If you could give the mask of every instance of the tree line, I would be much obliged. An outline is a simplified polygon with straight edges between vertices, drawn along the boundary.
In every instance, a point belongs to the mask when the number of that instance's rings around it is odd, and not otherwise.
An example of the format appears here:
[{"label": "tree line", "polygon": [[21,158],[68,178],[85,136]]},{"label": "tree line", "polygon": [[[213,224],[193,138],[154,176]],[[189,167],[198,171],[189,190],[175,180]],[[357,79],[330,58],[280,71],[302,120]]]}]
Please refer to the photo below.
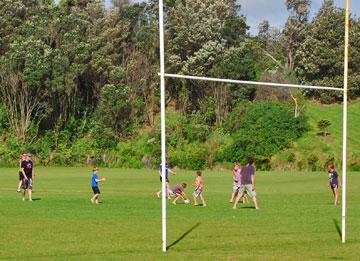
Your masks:
[{"label": "tree line", "polygon": [[[95,162],[111,166],[151,166],[159,157],[158,145],[159,141],[158,119],[159,115],[159,77],[158,4],[156,0],[136,4],[125,0],[113,0],[111,8],[107,9],[101,0],[61,0],[58,5],[52,0],[3,0],[0,9],[0,132],[3,143],[0,147],[0,161],[4,164],[14,163],[20,150],[31,150],[42,164],[65,164],[69,165]],[[165,10],[166,72],[246,80],[256,80],[285,83],[298,83],[342,87],[344,32],[344,10],[335,7],[332,1],[326,0],[313,19],[309,18],[311,0],[287,0],[285,4],[289,14],[283,30],[272,26],[266,20],[260,24],[257,36],[249,35],[246,14],[242,14],[241,6],[234,0],[167,0]],[[251,122],[248,115],[261,116],[260,108],[268,108],[271,117],[279,118],[291,112],[295,129],[263,150],[261,146],[254,152],[260,161],[267,162],[272,153],[285,147],[307,130],[303,114],[306,99],[315,99],[325,103],[341,102],[342,94],[328,91],[296,91],[283,88],[261,88],[178,79],[167,79],[166,101],[169,116],[176,120],[174,128],[168,129],[170,140],[168,145],[173,157],[173,162],[188,168],[210,167],[217,162],[235,160],[246,155],[236,151],[255,146],[247,137],[248,133],[239,123],[263,127],[259,122]],[[360,56],[360,20],[353,17],[351,21],[350,99],[356,99],[360,94]],[[184,157],[194,151],[199,164],[189,167]],[[257,143],[270,143],[266,133],[259,133]],[[285,127],[285,122],[279,121],[273,132]],[[217,149],[215,140],[223,144],[224,150]],[[186,154],[176,156],[179,151]]]}]

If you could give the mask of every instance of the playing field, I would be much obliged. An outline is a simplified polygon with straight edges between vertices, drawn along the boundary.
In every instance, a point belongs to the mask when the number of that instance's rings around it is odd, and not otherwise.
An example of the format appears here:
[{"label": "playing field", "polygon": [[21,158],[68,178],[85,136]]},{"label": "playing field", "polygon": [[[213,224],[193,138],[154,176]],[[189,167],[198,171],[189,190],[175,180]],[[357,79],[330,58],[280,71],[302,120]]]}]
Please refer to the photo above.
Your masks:
[{"label": "playing field", "polygon": [[[228,202],[231,192],[231,171],[204,171],[205,197],[208,204],[207,208],[181,204],[174,206],[168,202],[168,251],[165,255],[161,251],[161,201],[154,194],[161,186],[156,170],[100,169],[99,177],[107,177],[107,182],[99,185],[102,192],[100,205],[92,205],[89,200],[92,194],[90,186],[90,170],[83,168],[37,168],[38,177],[34,185],[34,199],[33,203],[21,201],[21,196],[16,192],[17,180],[17,169],[1,169],[0,196],[0,259],[29,260],[174,260],[238,260],[248,258],[252,260],[320,260],[324,259],[359,260],[360,238],[360,192],[360,173],[348,173],[348,195],[347,244],[340,243],[341,207],[334,207],[330,190],[326,185],[327,173],[287,173],[257,172],[256,189],[261,210],[255,210],[252,204],[242,205],[235,211]],[[192,183],[195,177],[193,172],[179,171],[175,177],[170,177],[172,184],[184,182]],[[192,187],[185,191],[191,196]]]}]

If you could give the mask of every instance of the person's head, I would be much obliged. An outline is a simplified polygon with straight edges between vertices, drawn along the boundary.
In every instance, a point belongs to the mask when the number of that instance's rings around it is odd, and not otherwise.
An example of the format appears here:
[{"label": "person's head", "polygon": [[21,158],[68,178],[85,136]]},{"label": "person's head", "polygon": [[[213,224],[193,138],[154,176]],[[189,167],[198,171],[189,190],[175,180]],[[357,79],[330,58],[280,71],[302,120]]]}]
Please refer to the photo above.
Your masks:
[{"label": "person's head", "polygon": [[328,171],[333,171],[334,169],[334,165],[333,164],[329,164],[328,167]]},{"label": "person's head", "polygon": [[26,158],[25,159],[26,161],[30,161],[32,156],[32,154],[30,153],[26,153]]},{"label": "person's head", "polygon": [[23,153],[22,156],[22,160],[26,160],[27,156],[27,153]]},{"label": "person's head", "polygon": [[196,171],[196,175],[199,176],[203,175],[202,174],[201,171]]},{"label": "person's head", "polygon": [[250,166],[252,166],[254,163],[254,159],[251,157],[250,156],[247,160],[247,164]]},{"label": "person's head", "polygon": [[186,183],[183,183],[181,184],[184,189],[188,186],[187,185]]},{"label": "person's head", "polygon": [[240,169],[240,164],[237,162],[235,162],[234,165],[234,169],[236,170]]},{"label": "person's head", "polygon": [[94,172],[92,173],[96,173],[100,170],[99,169],[98,167],[93,167],[92,171]]}]

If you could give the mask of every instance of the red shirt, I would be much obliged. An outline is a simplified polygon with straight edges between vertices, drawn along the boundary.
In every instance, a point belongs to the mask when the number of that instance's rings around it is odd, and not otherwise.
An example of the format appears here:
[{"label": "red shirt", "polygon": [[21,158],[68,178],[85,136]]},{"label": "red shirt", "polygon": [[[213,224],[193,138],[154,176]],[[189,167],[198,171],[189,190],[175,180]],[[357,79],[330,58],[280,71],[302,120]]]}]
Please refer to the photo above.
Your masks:
[{"label": "red shirt", "polygon": [[202,177],[201,176],[197,176],[195,184],[196,184],[196,190],[202,190],[203,186]]}]

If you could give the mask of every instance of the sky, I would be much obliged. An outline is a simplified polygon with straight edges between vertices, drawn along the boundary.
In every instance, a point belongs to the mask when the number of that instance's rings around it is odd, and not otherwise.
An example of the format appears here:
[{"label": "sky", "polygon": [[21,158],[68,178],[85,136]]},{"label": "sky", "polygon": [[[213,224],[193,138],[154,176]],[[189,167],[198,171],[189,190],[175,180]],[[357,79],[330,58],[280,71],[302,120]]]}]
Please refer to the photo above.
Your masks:
[{"label": "sky", "polygon": [[[288,16],[288,13],[285,6],[285,0],[238,0],[241,6],[241,13],[245,15],[247,20],[247,23],[250,27],[250,33],[253,35],[257,34],[258,24],[264,20],[268,20],[271,26],[274,26],[282,29]],[[351,13],[359,18],[360,15],[360,0],[351,0]],[[312,16],[316,14],[323,1],[324,0],[312,0],[311,13]],[[344,8],[345,4],[345,0],[334,0],[335,6],[339,7]],[[106,6],[110,6],[111,0],[105,0]],[[134,2],[141,2],[141,0],[134,0]],[[60,0],[54,0],[58,2]]]}]

